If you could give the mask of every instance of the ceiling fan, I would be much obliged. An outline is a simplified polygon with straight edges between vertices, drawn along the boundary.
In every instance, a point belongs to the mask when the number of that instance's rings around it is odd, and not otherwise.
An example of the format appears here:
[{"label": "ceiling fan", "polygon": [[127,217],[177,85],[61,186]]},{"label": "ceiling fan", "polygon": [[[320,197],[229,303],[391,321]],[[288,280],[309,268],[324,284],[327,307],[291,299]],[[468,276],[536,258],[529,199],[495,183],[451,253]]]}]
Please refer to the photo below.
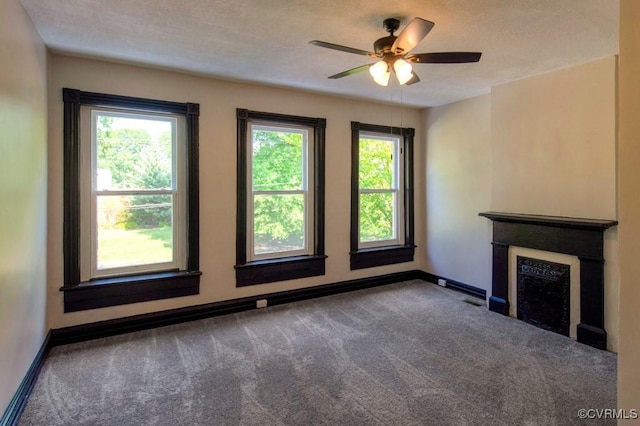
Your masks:
[{"label": "ceiling fan", "polygon": [[382,86],[387,86],[392,71],[394,72],[399,83],[409,85],[417,83],[421,80],[413,70],[412,64],[419,63],[465,63],[478,62],[481,56],[481,52],[440,52],[411,54],[410,52],[430,31],[435,24],[430,21],[416,17],[400,32],[398,36],[394,35],[400,25],[400,21],[395,18],[384,19],[383,26],[390,35],[379,39],[374,42],[374,52],[349,47],[316,40],[310,41],[313,45],[345,52],[368,56],[379,61],[372,64],[367,64],[333,75],[327,78],[334,79],[349,76],[368,69],[374,80]]}]

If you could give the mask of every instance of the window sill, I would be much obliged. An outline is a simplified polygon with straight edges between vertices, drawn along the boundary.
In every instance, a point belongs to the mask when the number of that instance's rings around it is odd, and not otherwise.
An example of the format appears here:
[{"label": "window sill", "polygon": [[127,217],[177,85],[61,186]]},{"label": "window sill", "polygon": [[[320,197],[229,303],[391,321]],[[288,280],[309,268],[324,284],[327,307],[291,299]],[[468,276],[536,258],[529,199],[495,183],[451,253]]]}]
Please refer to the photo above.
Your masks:
[{"label": "window sill", "polygon": [[64,313],[73,312],[93,309],[155,300],[199,294],[200,271],[175,271],[168,272],[99,279],[83,282],[76,286],[66,286],[59,289],[64,292]]},{"label": "window sill", "polygon": [[387,246],[361,249],[350,253],[350,269],[354,270],[393,264],[414,261],[415,245],[404,245],[402,246]]},{"label": "window sill", "polygon": [[245,264],[235,266],[236,272],[236,286],[240,287],[288,280],[323,275],[325,274],[325,260],[327,256],[323,255],[313,255],[309,256],[298,256],[249,262]]}]

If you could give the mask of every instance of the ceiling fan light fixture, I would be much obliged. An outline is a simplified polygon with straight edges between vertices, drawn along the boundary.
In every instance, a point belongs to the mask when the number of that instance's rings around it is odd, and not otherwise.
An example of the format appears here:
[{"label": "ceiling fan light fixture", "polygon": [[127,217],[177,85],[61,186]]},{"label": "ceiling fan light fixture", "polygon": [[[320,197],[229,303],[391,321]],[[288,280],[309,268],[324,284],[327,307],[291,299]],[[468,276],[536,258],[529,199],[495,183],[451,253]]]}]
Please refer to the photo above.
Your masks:
[{"label": "ceiling fan light fixture", "polygon": [[370,66],[369,71],[371,75],[376,83],[383,86],[387,86],[389,81],[390,75],[389,67],[387,63],[383,61],[380,61]]},{"label": "ceiling fan light fixture", "polygon": [[410,81],[413,76],[412,67],[410,63],[403,59],[398,59],[394,62],[393,66],[395,73],[400,85],[403,85]]}]

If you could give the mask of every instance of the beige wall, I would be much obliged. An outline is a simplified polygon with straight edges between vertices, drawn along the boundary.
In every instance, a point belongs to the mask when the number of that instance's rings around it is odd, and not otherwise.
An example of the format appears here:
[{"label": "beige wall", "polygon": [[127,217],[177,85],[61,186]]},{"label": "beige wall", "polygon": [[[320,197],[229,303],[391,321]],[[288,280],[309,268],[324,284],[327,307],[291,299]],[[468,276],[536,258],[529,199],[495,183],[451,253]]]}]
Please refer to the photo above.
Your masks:
[{"label": "beige wall", "polygon": [[421,162],[426,172],[426,243],[426,271],[490,291],[491,285],[491,227],[486,219],[478,216],[479,212],[489,210],[491,193],[491,171],[490,94],[426,110],[424,115],[426,146],[426,158]]},{"label": "beige wall", "polygon": [[630,409],[640,409],[640,216],[640,137],[640,51],[640,33],[637,26],[640,21],[640,3],[636,0],[620,0],[620,46],[618,82],[619,110],[618,185],[620,269],[620,305],[619,309],[620,331],[620,338],[618,362],[618,407]]},{"label": "beige wall", "polygon": [[[424,259],[424,220],[416,222],[417,252],[414,262],[354,271],[349,271],[350,159],[350,124],[352,120],[369,123],[399,125],[416,128],[416,159],[422,156],[420,111],[406,108],[401,115],[398,107],[290,90],[229,82],[146,68],[56,55],[52,55],[50,67],[49,110],[50,129],[49,150],[49,241],[48,292],[49,326],[54,328],[180,307],[329,283],[358,278],[420,268],[419,259]],[[63,274],[62,241],[62,127],[63,123],[61,93],[63,87],[90,91],[175,101],[200,103],[200,242],[200,263],[203,274],[200,295],[65,314],[60,288]],[[234,265],[235,261],[236,149],[236,107],[260,111],[327,118],[326,143],[326,252],[328,256],[325,276],[239,288],[235,287]],[[416,204],[418,211],[424,204],[422,190],[419,186],[416,190]]]},{"label": "beige wall", "polygon": [[[476,215],[486,210],[548,215],[616,219],[616,57],[610,57],[588,63],[505,84],[491,89],[491,94],[431,109],[425,113],[426,167],[427,271],[491,291],[491,226],[489,221]],[[618,251],[617,228],[605,232],[605,327],[608,333],[608,350],[618,351]]]},{"label": "beige wall", "polygon": [[616,219],[615,147],[616,127],[616,57],[609,57],[604,59],[497,86],[491,90],[492,104],[491,120],[492,136],[492,190],[491,209],[498,211],[576,217]]},{"label": "beige wall", "polygon": [[18,0],[3,0],[0,4],[0,414],[4,412],[45,338],[46,244],[46,191],[47,117],[46,108],[47,58],[44,45]]}]

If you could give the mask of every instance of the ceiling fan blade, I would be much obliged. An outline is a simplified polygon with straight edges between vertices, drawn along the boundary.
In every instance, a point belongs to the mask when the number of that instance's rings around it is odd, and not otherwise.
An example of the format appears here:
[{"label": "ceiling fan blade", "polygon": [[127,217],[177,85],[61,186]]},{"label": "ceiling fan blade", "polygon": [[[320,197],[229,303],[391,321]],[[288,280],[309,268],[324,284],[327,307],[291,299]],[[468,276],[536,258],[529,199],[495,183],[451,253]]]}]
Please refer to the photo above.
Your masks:
[{"label": "ceiling fan blade", "polygon": [[336,79],[348,76],[367,70],[371,65],[372,64],[366,64],[343,72],[333,75],[327,78],[333,79]]},{"label": "ceiling fan blade", "polygon": [[359,49],[349,47],[335,44],[321,41],[317,40],[313,40],[308,43],[317,46],[327,48],[340,51],[362,55],[366,56],[377,57],[375,53]]},{"label": "ceiling fan blade", "polygon": [[406,54],[416,46],[430,31],[435,26],[433,22],[420,18],[416,17],[409,23],[397,37],[390,51],[401,54]]},{"label": "ceiling fan blade", "polygon": [[409,55],[406,59],[410,62],[417,63],[465,63],[478,62],[482,54],[479,52],[436,52],[432,53],[425,53]]},{"label": "ceiling fan blade", "polygon": [[414,70],[413,75],[413,77],[406,83],[404,84],[407,85],[411,85],[420,82],[420,79]]}]

